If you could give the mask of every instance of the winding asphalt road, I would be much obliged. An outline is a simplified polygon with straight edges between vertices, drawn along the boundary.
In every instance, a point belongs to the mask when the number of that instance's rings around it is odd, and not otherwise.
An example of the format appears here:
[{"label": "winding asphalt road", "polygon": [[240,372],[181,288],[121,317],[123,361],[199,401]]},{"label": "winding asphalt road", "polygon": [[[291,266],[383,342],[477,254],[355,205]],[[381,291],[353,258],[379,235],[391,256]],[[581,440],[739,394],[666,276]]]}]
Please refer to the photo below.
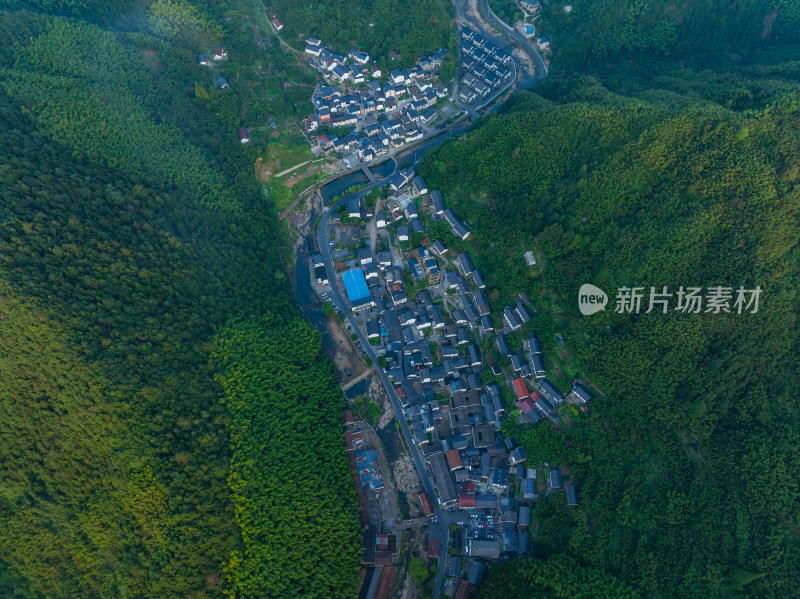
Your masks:
[{"label": "winding asphalt road", "polygon": [[488,0],[479,0],[481,6],[481,10],[497,28],[503,31],[514,38],[525,49],[532,55],[538,64],[537,76],[531,84],[532,85],[546,77],[548,72],[543,60],[539,54],[527,38],[503,21],[492,11],[488,5]]}]

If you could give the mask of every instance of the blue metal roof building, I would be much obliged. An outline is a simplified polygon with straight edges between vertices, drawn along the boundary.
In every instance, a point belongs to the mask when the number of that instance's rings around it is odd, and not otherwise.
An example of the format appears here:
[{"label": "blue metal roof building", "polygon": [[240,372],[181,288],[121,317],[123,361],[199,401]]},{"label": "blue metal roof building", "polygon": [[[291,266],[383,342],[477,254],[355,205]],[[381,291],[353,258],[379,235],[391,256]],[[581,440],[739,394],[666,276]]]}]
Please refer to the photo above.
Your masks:
[{"label": "blue metal roof building", "polygon": [[365,299],[370,297],[370,295],[363,271],[359,268],[355,268],[342,273],[342,278],[349,300],[353,305]]}]

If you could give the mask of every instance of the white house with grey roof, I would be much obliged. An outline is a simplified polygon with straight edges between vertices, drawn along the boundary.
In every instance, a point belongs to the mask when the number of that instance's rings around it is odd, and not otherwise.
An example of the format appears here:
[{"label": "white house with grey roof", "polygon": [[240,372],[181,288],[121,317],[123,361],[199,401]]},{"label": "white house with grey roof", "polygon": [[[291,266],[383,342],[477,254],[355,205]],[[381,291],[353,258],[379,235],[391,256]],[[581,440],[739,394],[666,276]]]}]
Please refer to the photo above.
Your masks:
[{"label": "white house with grey roof", "polygon": [[587,388],[580,382],[576,381],[573,386],[571,393],[571,397],[576,399],[582,403],[586,403],[591,400],[593,396]]},{"label": "white house with grey roof", "polygon": [[535,379],[542,379],[546,377],[544,362],[541,354],[530,354],[530,360],[531,368],[533,372]]},{"label": "white house with grey roof", "polygon": [[556,386],[550,381],[544,378],[539,384],[547,396],[557,403],[564,401],[564,396]]},{"label": "white house with grey roof", "polygon": [[479,366],[482,364],[482,360],[480,348],[474,344],[470,344],[468,347],[468,352],[470,361],[470,365],[473,367]]},{"label": "white house with grey roof", "polygon": [[515,331],[521,327],[518,317],[515,312],[510,306],[505,306],[503,313],[503,320],[506,328],[512,331]]},{"label": "white house with grey roof", "polygon": [[463,253],[458,254],[458,261],[460,269],[463,275],[467,277],[471,275],[474,269],[472,262],[469,256],[466,252],[461,252]]},{"label": "white house with grey roof", "polygon": [[473,281],[478,288],[483,289],[485,288],[485,284],[483,279],[483,275],[479,268],[472,271]]},{"label": "white house with grey roof", "polygon": [[481,316],[485,316],[491,314],[491,308],[488,301],[484,288],[478,288],[474,294],[475,302],[477,306],[478,311]]},{"label": "white house with grey roof", "polygon": [[509,349],[505,335],[501,333],[496,336],[496,344],[500,353],[502,357],[507,357],[511,355],[510,349]]},{"label": "white house with grey roof", "polygon": [[373,319],[368,319],[366,323],[367,337],[371,339],[372,338],[378,338],[380,335],[380,329],[377,320]]},{"label": "white house with grey roof", "polygon": [[416,175],[413,180],[413,185],[415,190],[418,195],[423,195],[428,193],[428,189],[426,184],[425,184],[424,180],[420,175]]},{"label": "white house with grey roof", "polygon": [[361,207],[359,199],[356,197],[352,197],[347,199],[347,206],[348,214],[350,218],[361,218]]},{"label": "white house with grey roof", "polygon": [[373,261],[371,250],[368,248],[362,248],[358,250],[357,255],[360,265],[364,265],[371,264]]},{"label": "white house with grey roof", "polygon": [[541,344],[535,334],[531,334],[529,338],[525,342],[528,352],[532,354],[542,354]]},{"label": "white house with grey roof", "polygon": [[463,240],[466,240],[470,236],[471,232],[470,228],[465,225],[462,221],[458,220],[452,227],[453,234],[457,236]]},{"label": "white house with grey roof", "polygon": [[435,240],[432,245],[431,248],[434,253],[441,257],[449,250],[440,240]]},{"label": "white house with grey roof", "polygon": [[531,318],[530,313],[525,305],[521,303],[518,303],[515,310],[518,317],[520,321],[523,325],[527,323]]},{"label": "white house with grey roof", "polygon": [[445,210],[445,205],[442,194],[439,190],[433,190],[430,194],[433,210],[437,215],[442,215]]}]

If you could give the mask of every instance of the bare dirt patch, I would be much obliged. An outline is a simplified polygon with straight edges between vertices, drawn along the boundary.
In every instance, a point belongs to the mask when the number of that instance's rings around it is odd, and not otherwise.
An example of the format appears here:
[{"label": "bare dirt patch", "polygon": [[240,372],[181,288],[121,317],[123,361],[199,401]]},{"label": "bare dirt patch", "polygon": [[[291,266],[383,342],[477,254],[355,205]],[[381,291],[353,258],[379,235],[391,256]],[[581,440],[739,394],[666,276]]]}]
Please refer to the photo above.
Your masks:
[{"label": "bare dirt patch", "polygon": [[368,447],[375,448],[378,458],[379,466],[382,474],[384,485],[383,489],[374,494],[374,501],[369,502],[370,522],[380,522],[382,531],[392,531],[395,523],[400,516],[398,506],[397,491],[395,481],[380,440],[374,430],[367,424],[361,421],[360,428]]},{"label": "bare dirt patch", "polygon": [[284,183],[285,187],[290,188],[294,186],[297,182],[305,178],[313,175],[318,173],[321,169],[320,165],[311,165],[306,169],[302,170],[298,169],[295,174],[288,178]]},{"label": "bare dirt patch", "polygon": [[409,514],[412,519],[424,515],[417,499],[417,495],[422,492],[422,490],[419,477],[413,461],[410,456],[403,456],[392,463],[392,470],[398,491],[402,491],[406,496],[409,506]]},{"label": "bare dirt patch", "polygon": [[312,208],[316,214],[320,214],[323,209],[321,196],[315,192],[306,197],[295,209],[289,212],[285,217],[291,229],[297,230],[300,234],[298,239],[302,242],[310,242],[306,247],[314,247],[313,241],[315,234],[314,226],[316,222],[310,222]]},{"label": "bare dirt patch", "polygon": [[779,10],[776,9],[766,14],[764,18],[764,27],[761,34],[761,38],[765,39],[770,36],[773,26],[779,14]]},{"label": "bare dirt patch", "polygon": [[340,382],[348,380],[366,371],[367,367],[357,351],[353,347],[348,332],[332,318],[328,318],[325,325],[335,344],[336,350],[331,356],[335,364]]},{"label": "bare dirt patch", "polygon": [[[427,541],[427,535],[416,531],[411,538],[409,544],[409,559],[407,563],[410,563],[410,557],[420,557],[427,562],[426,557]],[[406,565],[406,571],[398,574],[404,576],[402,590],[400,595],[401,599],[419,599],[422,595],[422,588],[414,583],[409,574]]]},{"label": "bare dirt patch", "polygon": [[160,59],[158,55],[155,51],[151,50],[143,49],[139,49],[140,53],[145,63],[150,69],[154,73],[159,73],[161,70]]},{"label": "bare dirt patch", "polygon": [[368,393],[372,398],[379,400],[381,409],[381,414],[377,423],[377,428],[382,430],[389,426],[391,421],[395,416],[395,411],[381,382],[378,376],[374,376],[371,381],[369,386]]},{"label": "bare dirt patch", "polygon": [[269,180],[272,176],[274,172],[274,164],[265,161],[260,156],[256,161],[254,167],[255,171],[255,175],[258,181],[265,182]]},{"label": "bare dirt patch", "polygon": [[525,76],[529,78],[535,77],[537,72],[535,67],[528,53],[515,46],[511,54],[518,60],[520,64],[524,66]]},{"label": "bare dirt patch", "polygon": [[563,374],[557,361],[553,360],[552,363],[553,371],[553,375],[557,378],[563,376]]}]

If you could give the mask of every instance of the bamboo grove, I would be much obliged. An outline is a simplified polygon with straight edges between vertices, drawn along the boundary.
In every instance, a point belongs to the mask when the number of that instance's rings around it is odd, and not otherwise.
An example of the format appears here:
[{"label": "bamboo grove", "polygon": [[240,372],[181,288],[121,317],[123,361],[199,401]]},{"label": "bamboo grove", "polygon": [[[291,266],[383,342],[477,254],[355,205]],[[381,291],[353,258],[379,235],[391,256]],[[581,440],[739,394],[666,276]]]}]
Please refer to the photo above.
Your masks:
[{"label": "bamboo grove", "polygon": [[[257,150],[241,145],[236,135],[245,108],[237,92],[196,94],[196,84],[207,86],[207,70],[195,63],[195,36],[149,26],[145,5],[141,21],[126,13],[118,30],[83,21],[81,14],[99,21],[96,4],[44,3],[39,7],[65,13],[59,17],[7,7],[0,12],[0,254],[0,550],[0,595],[18,597],[349,597],[357,584],[359,536],[354,492],[341,435],[342,398],[319,340],[296,308],[276,250],[275,213],[252,174]],[[203,19],[222,21],[210,5],[188,10],[185,2],[159,2],[157,15],[161,20],[174,11],[208,35],[218,35]],[[228,45],[232,61],[253,50]]]}]

